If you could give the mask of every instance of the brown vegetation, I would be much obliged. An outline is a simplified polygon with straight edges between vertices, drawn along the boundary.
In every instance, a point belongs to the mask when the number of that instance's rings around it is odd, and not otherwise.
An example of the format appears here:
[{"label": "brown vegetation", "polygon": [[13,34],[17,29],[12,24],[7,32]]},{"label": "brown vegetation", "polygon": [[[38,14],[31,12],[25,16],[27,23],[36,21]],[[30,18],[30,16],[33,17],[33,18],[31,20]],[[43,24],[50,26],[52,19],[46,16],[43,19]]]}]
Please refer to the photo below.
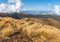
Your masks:
[{"label": "brown vegetation", "polygon": [[45,18],[39,18],[41,19],[35,18],[36,19],[32,18],[22,18],[21,20],[17,19],[15,19],[7,17],[2,18],[4,17],[0,17],[0,42],[60,42],[60,25],[59,27],[60,23],[60,22],[59,22],[55,20],[50,18],[46,19],[47,18],[43,19]]}]

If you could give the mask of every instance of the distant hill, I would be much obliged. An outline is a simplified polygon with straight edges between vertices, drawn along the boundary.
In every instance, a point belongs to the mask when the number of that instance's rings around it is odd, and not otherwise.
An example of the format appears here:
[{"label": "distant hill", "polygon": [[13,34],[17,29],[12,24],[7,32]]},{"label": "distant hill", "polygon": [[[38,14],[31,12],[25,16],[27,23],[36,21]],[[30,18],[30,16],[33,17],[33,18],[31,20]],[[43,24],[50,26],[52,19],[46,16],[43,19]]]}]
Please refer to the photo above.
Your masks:
[{"label": "distant hill", "polygon": [[25,18],[52,18],[57,20],[60,21],[60,16],[56,15],[37,15],[29,14],[17,13],[10,13],[12,14],[6,13],[0,13],[0,17],[10,17],[18,19]]}]

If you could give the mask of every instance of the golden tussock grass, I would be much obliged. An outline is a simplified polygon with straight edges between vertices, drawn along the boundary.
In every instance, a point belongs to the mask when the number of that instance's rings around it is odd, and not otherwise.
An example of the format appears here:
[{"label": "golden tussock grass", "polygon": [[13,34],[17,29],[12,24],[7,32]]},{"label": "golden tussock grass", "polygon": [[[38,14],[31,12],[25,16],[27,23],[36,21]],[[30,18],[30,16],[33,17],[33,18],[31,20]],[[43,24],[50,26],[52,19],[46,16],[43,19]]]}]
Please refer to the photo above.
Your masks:
[{"label": "golden tussock grass", "polygon": [[[4,17],[6,18],[0,18],[0,37],[5,38],[6,37],[10,37],[8,36],[12,35],[17,32],[20,33],[20,30],[23,34],[24,32],[28,37],[29,38],[34,42],[60,42],[60,31],[56,26],[57,23],[58,24],[60,23],[54,20],[55,19],[50,19],[50,18],[46,20],[44,19],[38,19],[28,18],[24,18],[20,20],[15,19],[11,18],[7,17],[9,18]],[[45,22],[44,23],[44,21],[45,21]],[[46,23],[46,21],[47,21],[47,22]],[[54,22],[54,23],[53,24],[53,22]],[[50,23],[51,23],[51,24],[50,25]],[[56,23],[56,24],[55,24],[55,23]]]}]

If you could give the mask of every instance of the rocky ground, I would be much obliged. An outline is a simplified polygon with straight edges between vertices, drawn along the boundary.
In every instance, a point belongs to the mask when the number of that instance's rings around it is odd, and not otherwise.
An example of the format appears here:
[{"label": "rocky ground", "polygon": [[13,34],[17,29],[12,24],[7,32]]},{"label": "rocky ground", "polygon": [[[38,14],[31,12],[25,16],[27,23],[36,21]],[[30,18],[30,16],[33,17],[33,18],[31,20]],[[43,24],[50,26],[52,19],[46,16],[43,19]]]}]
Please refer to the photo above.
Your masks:
[{"label": "rocky ground", "polygon": [[60,25],[59,27],[60,23],[60,22],[56,20],[51,18],[46,18],[48,19],[44,18],[25,18],[19,19],[15,19],[8,17],[3,17],[5,18],[1,17],[0,18],[0,42],[60,42]]}]

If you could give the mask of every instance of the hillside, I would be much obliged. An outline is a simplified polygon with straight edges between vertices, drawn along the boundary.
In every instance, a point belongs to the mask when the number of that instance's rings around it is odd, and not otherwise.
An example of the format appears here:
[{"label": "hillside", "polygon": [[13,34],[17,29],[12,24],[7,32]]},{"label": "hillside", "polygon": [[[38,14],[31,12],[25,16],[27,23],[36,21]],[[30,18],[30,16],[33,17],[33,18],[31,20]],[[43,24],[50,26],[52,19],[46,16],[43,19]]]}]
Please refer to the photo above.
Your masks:
[{"label": "hillside", "polygon": [[23,18],[23,22],[25,20],[33,21],[34,22],[41,23],[47,25],[54,26],[60,29],[60,22],[52,18]]},{"label": "hillside", "polygon": [[27,18],[15,19],[8,17],[0,17],[0,42],[60,42],[60,26],[59,28],[60,22],[54,19],[50,18]]}]

